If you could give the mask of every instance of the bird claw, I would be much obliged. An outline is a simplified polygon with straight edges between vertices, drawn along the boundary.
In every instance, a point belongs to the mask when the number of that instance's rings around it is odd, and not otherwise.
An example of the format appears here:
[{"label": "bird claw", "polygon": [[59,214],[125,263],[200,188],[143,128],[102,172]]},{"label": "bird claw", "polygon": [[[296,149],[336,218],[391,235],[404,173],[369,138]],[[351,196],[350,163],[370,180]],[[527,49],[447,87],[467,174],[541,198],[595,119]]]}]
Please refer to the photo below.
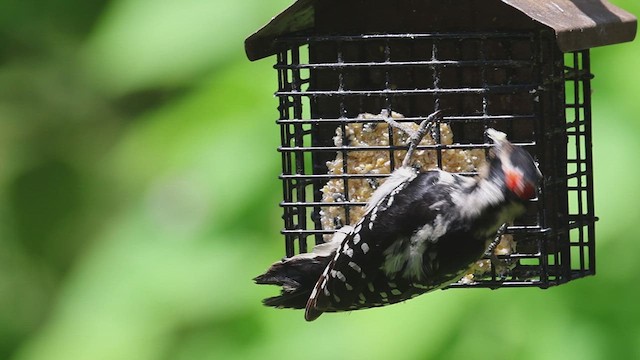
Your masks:
[{"label": "bird claw", "polygon": [[382,114],[385,122],[391,126],[404,132],[409,136],[409,147],[402,164],[403,167],[410,166],[411,158],[417,147],[428,132],[431,136],[434,140],[439,136],[435,125],[436,121],[442,117],[442,111],[438,110],[431,114],[424,120],[420,124],[417,130],[413,130],[409,125],[403,123],[399,123],[389,116],[387,111],[383,110]]}]

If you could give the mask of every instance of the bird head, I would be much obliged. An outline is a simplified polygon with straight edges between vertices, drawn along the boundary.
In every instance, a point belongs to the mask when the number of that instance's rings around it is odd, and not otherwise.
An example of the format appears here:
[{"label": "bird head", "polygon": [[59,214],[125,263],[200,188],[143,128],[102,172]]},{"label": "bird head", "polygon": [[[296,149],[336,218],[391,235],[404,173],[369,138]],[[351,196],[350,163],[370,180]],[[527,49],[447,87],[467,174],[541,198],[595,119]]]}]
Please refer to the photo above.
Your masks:
[{"label": "bird head", "polygon": [[507,140],[506,134],[493,129],[488,129],[486,132],[487,136],[493,141],[494,147],[490,153],[491,172],[504,180],[504,184],[507,190],[521,200],[528,200],[535,197],[537,185],[542,177],[542,175],[536,163],[530,154],[523,149],[515,146]]}]

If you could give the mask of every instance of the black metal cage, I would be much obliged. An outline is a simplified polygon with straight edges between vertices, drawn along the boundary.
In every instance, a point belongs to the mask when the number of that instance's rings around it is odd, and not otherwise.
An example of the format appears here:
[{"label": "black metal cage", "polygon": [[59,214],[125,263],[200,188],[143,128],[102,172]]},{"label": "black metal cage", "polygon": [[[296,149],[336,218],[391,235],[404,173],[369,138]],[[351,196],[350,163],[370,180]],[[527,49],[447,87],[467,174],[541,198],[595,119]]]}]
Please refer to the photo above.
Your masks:
[{"label": "black metal cage", "polygon": [[[503,251],[495,253],[502,263],[480,261],[471,276],[450,286],[455,287],[552,286],[595,273],[595,250],[591,113],[591,78],[588,47],[629,40],[635,33],[635,18],[624,13],[599,14],[598,21],[608,24],[611,33],[619,32],[618,37],[604,38],[601,32],[576,33],[566,26],[565,14],[537,16],[541,2],[518,0],[410,1],[399,4],[382,1],[328,1],[300,0],[247,40],[247,53],[253,60],[272,53],[277,54],[278,92],[280,120],[282,168],[284,233],[287,257],[310,250],[313,245],[325,241],[337,228],[357,222],[369,195],[401,162],[407,147],[402,135],[387,126],[383,117],[393,117],[399,122],[418,123],[436,110],[445,110],[430,142],[420,144],[424,165],[474,176],[491,146],[484,133],[490,127],[506,132],[511,142],[531,152],[545,177],[525,214],[506,228]],[[580,0],[568,4],[583,4]]]},{"label": "black metal cage", "polygon": [[[419,148],[434,152],[438,167],[443,168],[444,151],[480,149],[484,151],[490,146],[483,135],[486,128],[491,127],[505,131],[514,143],[529,150],[538,161],[545,177],[538,199],[531,201],[528,213],[506,229],[517,245],[515,251],[502,257],[511,261],[513,267],[507,276],[498,278],[495,271],[488,272],[472,282],[453,286],[515,286],[530,285],[546,287],[595,273],[594,223],[591,148],[589,51],[581,51],[563,55],[556,47],[551,33],[518,33],[447,33],[387,35],[292,37],[281,39],[287,49],[278,54],[276,67],[279,77],[278,91],[282,145],[283,214],[287,256],[308,251],[311,245],[322,242],[337,227],[358,221],[349,215],[354,208],[363,206],[367,203],[350,195],[352,180],[385,178],[388,174],[352,173],[348,164],[351,152],[385,151],[392,170],[400,165],[394,153],[407,148],[401,145],[375,146],[358,146],[348,139],[347,128],[350,124],[372,124],[385,123],[381,116],[359,117],[362,113],[378,114],[383,110],[405,114],[401,121],[419,122],[435,110],[447,109],[442,121],[450,126],[455,143],[423,145]],[[330,229],[321,221],[322,210],[328,207],[343,208],[343,222]],[[341,199],[323,199],[322,189],[331,178],[342,182]],[[326,163],[335,159],[338,152],[342,155],[342,174],[330,174]],[[394,132],[390,131],[388,144],[394,144]],[[336,132],[343,138],[336,142]],[[476,171],[462,171],[473,176]]]}]

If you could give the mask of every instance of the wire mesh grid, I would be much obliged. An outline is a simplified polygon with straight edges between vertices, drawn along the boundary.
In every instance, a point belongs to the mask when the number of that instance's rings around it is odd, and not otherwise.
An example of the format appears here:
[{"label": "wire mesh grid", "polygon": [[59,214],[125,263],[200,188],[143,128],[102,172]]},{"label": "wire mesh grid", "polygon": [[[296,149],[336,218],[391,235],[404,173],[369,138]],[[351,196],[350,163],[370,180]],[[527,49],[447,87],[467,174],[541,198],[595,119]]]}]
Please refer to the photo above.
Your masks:
[{"label": "wire mesh grid", "polygon": [[[276,67],[279,81],[278,91],[281,137],[284,230],[287,256],[309,251],[313,245],[325,241],[337,228],[357,221],[370,193],[398,166],[406,148],[399,134],[386,126],[383,116],[397,116],[396,121],[418,123],[435,110],[445,109],[445,115],[436,130],[432,143],[419,146],[433,161],[432,166],[473,176],[491,145],[483,132],[490,127],[504,131],[515,144],[528,150],[539,162],[545,177],[537,198],[531,201],[525,214],[508,227],[505,235],[510,238],[499,257],[503,266],[489,266],[485,259],[484,270],[476,268],[470,281],[455,283],[453,287],[551,286],[594,272],[593,194],[592,183],[588,51],[564,55],[557,50],[551,34],[542,32],[493,33],[377,34],[352,36],[304,36],[279,39],[286,49],[278,54]],[[382,169],[362,164],[362,154],[371,154],[369,162],[383,161]],[[469,164],[451,169],[450,160],[463,155]],[[382,142],[371,143],[361,139],[367,131],[383,138]]]},{"label": "wire mesh grid", "polygon": [[565,107],[566,111],[568,146],[567,173],[567,187],[569,202],[569,251],[563,255],[566,261],[571,261],[571,277],[581,277],[595,274],[595,225],[596,219],[594,208],[592,149],[591,106],[590,96],[591,92],[590,80],[594,77],[590,72],[589,52],[586,50],[565,55],[566,102]]}]

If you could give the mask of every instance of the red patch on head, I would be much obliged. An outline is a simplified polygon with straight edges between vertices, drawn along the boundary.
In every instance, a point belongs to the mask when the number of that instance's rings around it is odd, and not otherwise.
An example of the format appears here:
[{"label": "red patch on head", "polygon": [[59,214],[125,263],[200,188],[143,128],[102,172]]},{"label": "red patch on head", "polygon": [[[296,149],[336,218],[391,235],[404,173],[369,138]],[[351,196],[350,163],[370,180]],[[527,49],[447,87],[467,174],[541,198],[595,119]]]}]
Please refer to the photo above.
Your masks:
[{"label": "red patch on head", "polygon": [[508,189],[520,198],[526,200],[531,199],[535,197],[535,189],[534,185],[524,179],[522,173],[518,171],[507,171],[505,174],[505,182]]}]

